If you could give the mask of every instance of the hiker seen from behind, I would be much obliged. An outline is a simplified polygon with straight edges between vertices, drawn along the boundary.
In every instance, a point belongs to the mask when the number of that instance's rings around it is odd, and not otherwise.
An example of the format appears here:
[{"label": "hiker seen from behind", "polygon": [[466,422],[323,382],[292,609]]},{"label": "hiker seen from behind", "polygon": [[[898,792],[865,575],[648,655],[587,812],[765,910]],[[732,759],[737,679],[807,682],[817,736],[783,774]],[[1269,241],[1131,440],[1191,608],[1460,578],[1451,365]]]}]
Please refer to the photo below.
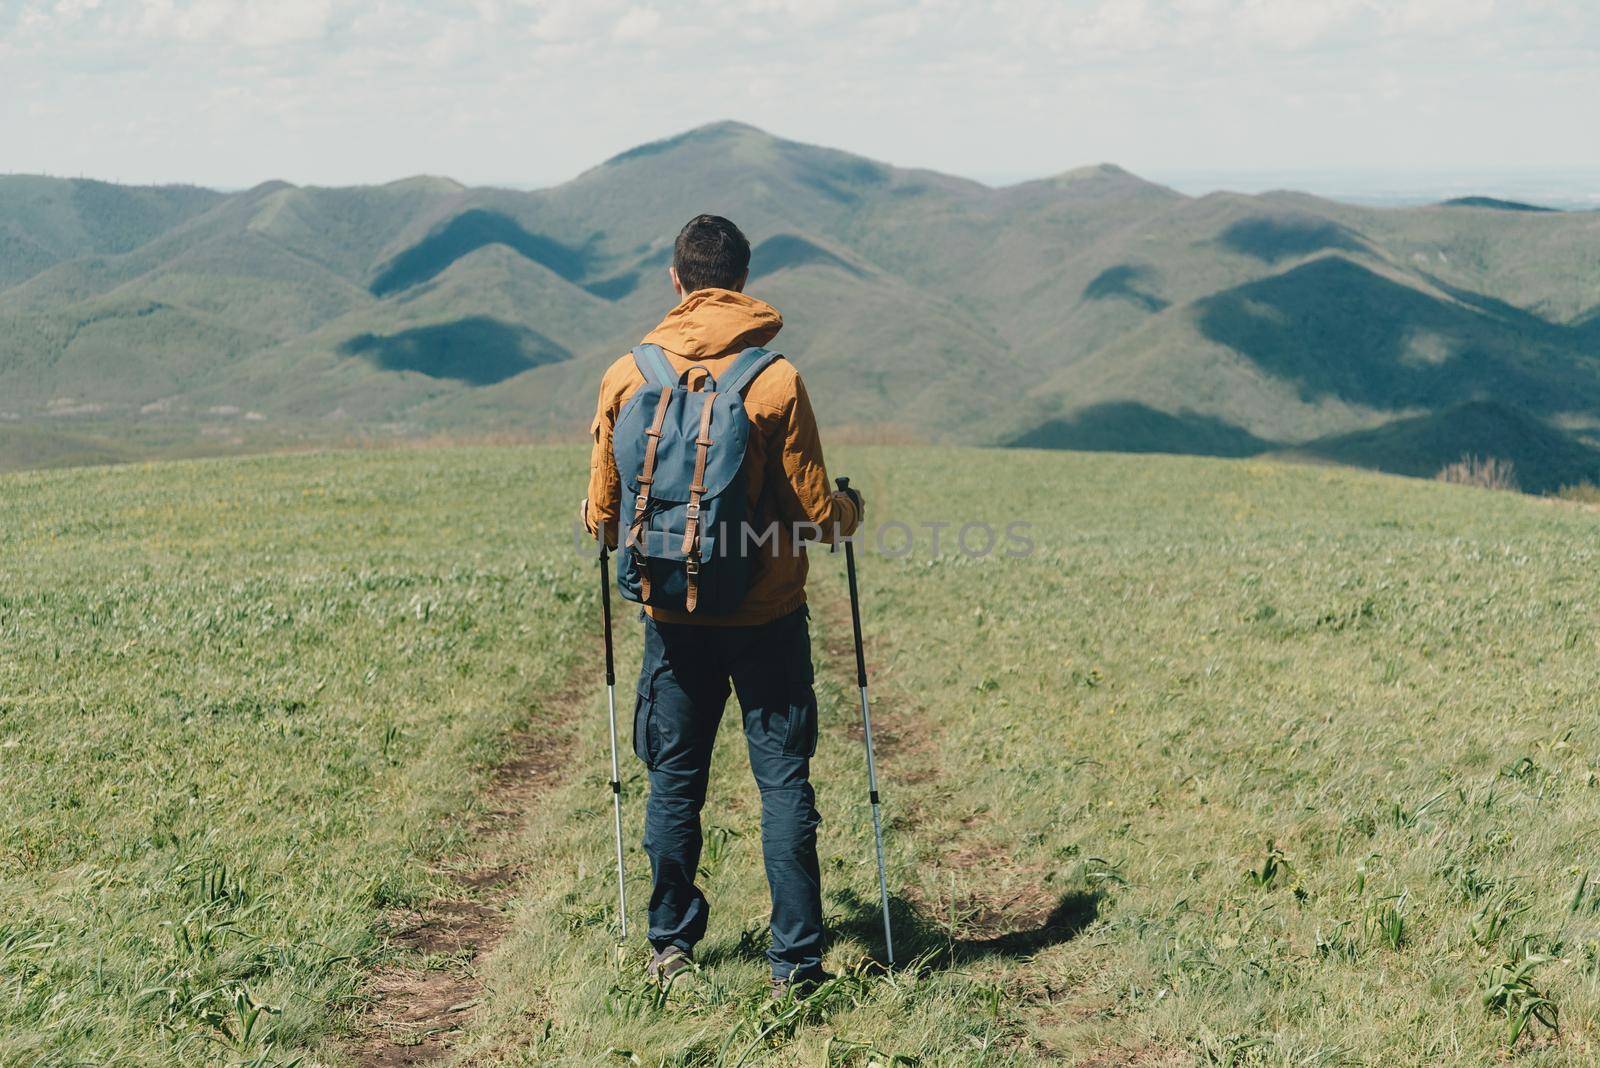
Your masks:
[{"label": "hiker seen from behind", "polygon": [[643,604],[644,650],[633,722],[633,750],[649,771],[644,843],[653,871],[648,913],[652,975],[665,980],[692,965],[694,949],[706,933],[711,904],[695,880],[702,847],[702,819],[715,737],[730,693],[737,696],[752,769],[761,798],[761,840],[771,902],[769,959],[775,993],[803,990],[826,978],[817,834],[820,820],[809,775],[818,737],[806,594],[807,542],[832,543],[855,532],[864,512],[859,493],[832,491],[810,398],[794,364],[768,347],[783,325],[778,309],[745,293],[751,246],[727,218],[701,214],[678,234],[669,275],[679,302],[633,351],[614,362],[602,377],[594,422],[589,492],[582,509],[586,530],[617,552],[617,583],[623,597]]}]

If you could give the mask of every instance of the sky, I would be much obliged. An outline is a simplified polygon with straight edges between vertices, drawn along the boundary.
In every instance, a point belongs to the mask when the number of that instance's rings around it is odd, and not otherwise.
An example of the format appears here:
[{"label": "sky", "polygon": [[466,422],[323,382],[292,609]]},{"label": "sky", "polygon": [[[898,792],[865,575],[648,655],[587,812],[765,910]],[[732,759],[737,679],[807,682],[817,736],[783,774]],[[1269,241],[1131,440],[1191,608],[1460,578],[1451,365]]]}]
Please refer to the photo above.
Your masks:
[{"label": "sky", "polygon": [[1145,175],[1600,173],[1600,0],[972,0],[724,0],[720,3],[605,0],[0,0],[0,170],[237,188],[276,178],[315,184],[369,183],[427,172],[468,182],[542,186],[565,180],[627,148],[721,118],[744,121],[781,136],[1000,183],[1110,160]]}]

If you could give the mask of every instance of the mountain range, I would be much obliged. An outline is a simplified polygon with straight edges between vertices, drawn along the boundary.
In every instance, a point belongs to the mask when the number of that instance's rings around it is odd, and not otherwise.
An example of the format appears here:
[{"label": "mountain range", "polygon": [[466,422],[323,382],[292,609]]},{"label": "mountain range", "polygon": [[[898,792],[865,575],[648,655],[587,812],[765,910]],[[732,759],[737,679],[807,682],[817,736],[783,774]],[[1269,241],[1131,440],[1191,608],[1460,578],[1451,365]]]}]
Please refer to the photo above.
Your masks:
[{"label": "mountain range", "polygon": [[601,369],[653,325],[672,300],[665,273],[677,227],[701,210],[733,217],[753,241],[751,291],[782,309],[787,324],[777,343],[801,369],[825,426],[854,439],[1320,459],[1425,476],[1468,453],[1510,460],[1529,491],[1600,479],[1600,213],[1544,211],[1480,196],[1410,209],[1361,207],[1296,193],[1183,195],[1107,164],[1002,188],[780,139],[739,123],[719,123],[622,153],[561,186],[527,193],[422,176],[374,187],[320,188],[269,182],[239,193],[25,176],[0,176],[0,467],[363,437],[504,435],[581,439]]}]

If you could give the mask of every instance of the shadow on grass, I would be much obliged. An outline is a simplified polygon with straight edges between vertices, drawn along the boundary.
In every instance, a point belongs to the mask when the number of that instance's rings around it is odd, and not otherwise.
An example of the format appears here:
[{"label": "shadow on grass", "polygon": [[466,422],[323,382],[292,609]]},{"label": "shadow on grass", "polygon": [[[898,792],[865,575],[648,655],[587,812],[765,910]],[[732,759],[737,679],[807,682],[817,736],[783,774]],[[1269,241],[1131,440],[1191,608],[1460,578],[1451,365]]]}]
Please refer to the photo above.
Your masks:
[{"label": "shadow on grass", "polygon": [[[988,957],[1024,958],[1074,938],[1097,918],[1101,898],[1099,894],[1074,890],[1061,895],[1048,913],[1013,917],[979,916],[976,933],[969,926],[951,927],[910,902],[891,896],[890,909],[898,964],[925,957],[933,967],[947,967]],[[848,890],[842,897],[846,913],[832,925],[835,934],[859,939],[880,956],[883,949],[883,925],[881,903]]]},{"label": "shadow on grass", "polygon": [[[1071,891],[1061,895],[1048,913],[1018,916],[1008,922],[1002,917],[981,917],[976,934],[967,926],[954,930],[904,898],[891,897],[890,908],[898,968],[919,960],[928,969],[943,969],[990,957],[1022,959],[1073,939],[1096,919],[1102,898],[1097,892]],[[845,937],[865,943],[876,960],[885,961],[881,904],[876,898],[866,898],[851,889],[837,895],[844,913],[828,918],[831,938]],[[702,964],[709,965],[731,959],[765,960],[766,931],[745,931],[736,943],[722,943],[706,946],[698,956]]]}]

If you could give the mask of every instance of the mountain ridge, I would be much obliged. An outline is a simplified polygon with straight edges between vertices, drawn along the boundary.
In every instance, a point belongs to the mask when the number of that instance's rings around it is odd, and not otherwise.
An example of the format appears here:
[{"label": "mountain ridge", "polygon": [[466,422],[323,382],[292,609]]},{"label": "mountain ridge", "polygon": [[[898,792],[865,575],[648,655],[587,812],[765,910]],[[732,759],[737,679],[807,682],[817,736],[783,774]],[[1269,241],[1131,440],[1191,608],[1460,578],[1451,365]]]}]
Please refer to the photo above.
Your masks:
[{"label": "mountain ridge", "polygon": [[[671,299],[663,281],[673,234],[686,217],[707,209],[739,220],[753,244],[751,288],[783,309],[788,324],[778,344],[796,359],[834,432],[869,437],[885,426],[930,441],[1067,444],[1134,451],[1297,450],[1492,399],[1516,416],[1472,419],[1464,444],[1485,454],[1533,438],[1524,417],[1557,436],[1522,452],[1568,477],[1599,479],[1600,397],[1600,216],[1466,206],[1366,209],[1300,193],[1185,195],[1106,162],[999,188],[772,136],[744,123],[704,125],[618,153],[565,183],[535,191],[466,186],[440,175],[417,175],[374,186],[320,187],[272,181],[232,194],[191,187],[75,187],[72,179],[0,179],[0,419],[82,438],[237,434],[210,412],[254,411],[252,433],[315,441],[331,425],[390,435],[472,431],[581,436],[598,371],[654,323]],[[1346,441],[1343,452],[1366,465],[1412,473],[1439,434],[1396,433]]]}]

